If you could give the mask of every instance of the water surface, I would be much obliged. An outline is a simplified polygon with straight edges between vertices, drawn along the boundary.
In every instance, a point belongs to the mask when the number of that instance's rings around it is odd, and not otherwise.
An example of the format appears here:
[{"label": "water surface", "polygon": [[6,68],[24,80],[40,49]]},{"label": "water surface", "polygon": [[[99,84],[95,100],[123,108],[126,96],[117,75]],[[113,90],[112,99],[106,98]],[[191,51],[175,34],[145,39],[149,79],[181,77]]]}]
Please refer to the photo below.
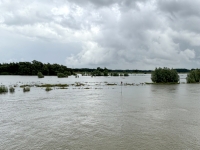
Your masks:
[{"label": "water surface", "polygon": [[[47,77],[40,79],[34,76],[0,76],[0,82],[5,85],[40,83],[63,83],[72,84],[76,82],[81,82],[87,85],[83,87],[77,87],[71,86],[66,89],[54,89],[47,93],[44,88],[32,87],[30,92],[24,93],[20,87],[16,87],[15,93],[0,94],[0,149],[5,150],[9,150],[18,149],[22,150],[33,149],[47,149],[92,150],[99,150],[144,149],[156,150],[169,149],[200,149],[200,102],[199,95],[200,84],[160,85],[143,85],[138,83],[151,82],[150,75],[134,75],[125,78],[117,77],[84,77],[76,78],[72,77],[61,79],[54,77]],[[129,86],[120,86],[121,81],[124,83],[134,83],[139,85]],[[107,86],[106,83],[115,83],[118,85],[112,86]],[[181,82],[185,82],[185,75],[181,75]],[[83,89],[86,87],[90,89]]]}]

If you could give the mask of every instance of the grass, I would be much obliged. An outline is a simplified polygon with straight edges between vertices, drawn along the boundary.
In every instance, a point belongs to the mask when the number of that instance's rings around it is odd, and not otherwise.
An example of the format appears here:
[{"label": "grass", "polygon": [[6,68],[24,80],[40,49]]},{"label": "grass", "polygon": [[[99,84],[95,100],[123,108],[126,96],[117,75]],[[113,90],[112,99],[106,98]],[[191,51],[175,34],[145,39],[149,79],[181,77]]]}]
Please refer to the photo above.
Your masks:
[{"label": "grass", "polygon": [[31,87],[35,86],[33,85],[20,85],[20,88]]},{"label": "grass", "polygon": [[2,85],[0,87],[0,93],[7,93],[8,92],[8,88],[6,86]]},{"label": "grass", "polygon": [[70,85],[66,84],[44,84],[40,85],[34,85],[37,87],[68,87]]},{"label": "grass", "polygon": [[105,85],[113,86],[118,84],[113,83],[109,83]]},{"label": "grass", "polygon": [[85,84],[77,82],[76,82],[75,86],[84,86]]}]

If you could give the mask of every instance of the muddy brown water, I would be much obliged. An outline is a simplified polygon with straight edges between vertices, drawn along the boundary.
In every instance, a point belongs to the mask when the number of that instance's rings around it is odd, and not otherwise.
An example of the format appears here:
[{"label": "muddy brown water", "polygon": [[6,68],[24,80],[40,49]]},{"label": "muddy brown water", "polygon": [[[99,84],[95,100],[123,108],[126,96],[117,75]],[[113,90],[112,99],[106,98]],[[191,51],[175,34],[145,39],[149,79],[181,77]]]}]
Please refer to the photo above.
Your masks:
[{"label": "muddy brown water", "polygon": [[[0,76],[0,83],[6,85],[44,83],[63,83],[72,84],[76,82],[86,83],[85,87],[77,87],[71,86],[66,89],[60,89],[54,88],[51,92],[46,92],[45,88],[31,87],[30,92],[24,93],[20,87],[16,87],[14,93],[0,94],[0,149],[5,150],[11,150],[15,149],[24,150],[28,149],[33,150],[37,149],[48,150],[58,149],[63,150],[139,150],[167,150],[200,149],[200,84],[157,85],[144,85],[138,84],[144,82],[150,82],[150,75],[135,75],[124,78],[118,77],[82,77],[78,78],[70,77],[66,79],[59,79],[55,77],[45,77],[43,80],[33,76]],[[135,83],[139,85],[132,86],[120,86],[121,81],[124,83]],[[110,86],[106,86],[105,83],[115,83],[118,85]],[[185,82],[185,75],[181,75],[181,81]],[[83,89],[86,87],[90,89]]]}]

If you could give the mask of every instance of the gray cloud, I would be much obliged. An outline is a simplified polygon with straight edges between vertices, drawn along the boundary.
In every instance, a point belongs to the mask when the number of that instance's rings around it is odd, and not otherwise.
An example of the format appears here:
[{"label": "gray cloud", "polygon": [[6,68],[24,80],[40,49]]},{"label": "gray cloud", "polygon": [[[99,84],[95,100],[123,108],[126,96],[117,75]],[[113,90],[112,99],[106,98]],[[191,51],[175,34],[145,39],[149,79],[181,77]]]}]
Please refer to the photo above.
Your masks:
[{"label": "gray cloud", "polygon": [[138,0],[134,1],[124,0],[88,0],[84,1],[80,0],[70,0],[66,1],[62,0],[46,0],[42,1],[37,0],[33,1],[19,0],[14,1],[8,0],[0,0],[0,52],[4,55],[0,55],[0,62],[25,60],[28,61],[35,59],[46,62],[56,62],[64,64],[70,67],[96,67],[98,66],[111,68],[132,69],[153,69],[160,66],[187,68],[197,68],[200,63],[200,50],[199,52],[200,44],[199,26],[200,21],[199,17],[200,11],[198,8],[200,2],[196,0],[191,2],[189,1],[171,0],[167,1],[161,0]]}]

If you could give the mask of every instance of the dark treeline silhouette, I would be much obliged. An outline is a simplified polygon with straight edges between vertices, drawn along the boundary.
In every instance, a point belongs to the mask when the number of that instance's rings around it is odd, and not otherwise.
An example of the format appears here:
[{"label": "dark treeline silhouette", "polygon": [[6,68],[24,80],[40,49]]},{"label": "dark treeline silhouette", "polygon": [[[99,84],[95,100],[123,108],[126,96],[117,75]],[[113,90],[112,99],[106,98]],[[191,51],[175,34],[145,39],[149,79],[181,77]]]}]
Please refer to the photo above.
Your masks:
[{"label": "dark treeline silhouette", "polygon": [[[108,73],[146,73],[144,74],[153,72],[151,71],[153,70],[139,70],[135,69],[131,70],[128,69],[124,70],[116,69],[112,69],[102,68],[98,67],[98,69],[82,68],[74,68],[76,69],[67,68],[66,66],[57,64],[56,63],[54,64],[47,63],[47,64],[34,60],[31,62],[20,62],[4,63],[0,63],[0,75],[37,75],[39,71],[40,72],[44,75],[56,75],[59,73],[63,73],[69,75],[74,75],[74,72],[79,73],[86,73],[91,74],[98,71],[103,72],[105,76]],[[173,69],[175,70],[179,73],[187,73],[191,71],[187,69],[182,68],[184,69]]]},{"label": "dark treeline silhouette", "polygon": [[[117,69],[115,70],[107,69],[108,72],[112,72],[125,73],[123,72],[130,73],[150,73],[153,71],[151,70],[136,70],[138,69],[134,70],[128,70],[130,69],[122,70]],[[80,72],[78,73],[86,72],[91,73],[95,71],[96,70],[98,69],[83,68],[76,68],[72,70],[75,72]],[[175,70],[179,73],[187,73],[191,71],[187,69],[182,68],[184,69],[173,69]],[[100,67],[100,71],[103,71],[102,67],[101,69]]]},{"label": "dark treeline silhouette", "polygon": [[[112,72],[125,73],[123,72],[130,73],[150,73],[153,71],[149,70],[128,70],[130,69],[122,70],[117,69],[111,70],[113,69],[107,69],[108,72]],[[76,68],[72,70],[75,72],[81,72],[79,73],[83,72],[87,72],[90,73],[96,71],[94,70],[98,70],[99,69],[82,68]],[[99,70],[102,71],[103,71],[103,70],[101,67]]]},{"label": "dark treeline silhouette", "polygon": [[44,64],[41,62],[34,60],[31,62],[19,62],[13,63],[15,62],[9,63],[0,63],[0,75],[37,75],[39,71],[40,72],[44,75],[57,75],[57,73],[66,73],[66,72],[70,75],[74,74],[72,69],[65,67],[67,66],[56,64],[49,64],[51,63]]}]

